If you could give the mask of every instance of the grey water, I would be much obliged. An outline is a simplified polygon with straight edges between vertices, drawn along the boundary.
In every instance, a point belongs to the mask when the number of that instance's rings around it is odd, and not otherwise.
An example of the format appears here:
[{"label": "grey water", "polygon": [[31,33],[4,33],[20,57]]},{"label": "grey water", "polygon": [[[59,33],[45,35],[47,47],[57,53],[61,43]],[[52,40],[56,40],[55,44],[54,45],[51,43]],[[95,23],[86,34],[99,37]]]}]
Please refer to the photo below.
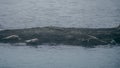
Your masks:
[{"label": "grey water", "polygon": [[105,28],[116,27],[119,23],[120,25],[120,0],[0,0],[0,22],[1,28],[8,29],[25,28],[38,27],[51,26],[68,27],[80,27],[87,28],[85,27],[96,28]]},{"label": "grey water", "polygon": [[113,48],[107,47],[102,47],[90,48],[86,48],[78,46],[64,46],[66,45],[54,46],[42,45],[37,48],[32,47],[28,46],[10,46],[10,44],[0,44],[0,68],[120,68],[120,47],[111,47]]},{"label": "grey water", "polygon": [[[0,0],[0,30],[3,29],[13,29],[39,27],[49,26],[68,27],[75,27],[82,28],[80,27],[87,28],[107,28],[116,27],[119,23],[120,25],[120,0]],[[15,44],[4,44],[0,43],[0,68],[120,68],[120,47],[114,47],[110,48],[110,46],[106,47],[86,48],[78,46],[63,46],[65,45],[57,46],[51,46],[43,45],[38,47],[38,48],[27,46],[12,46]]]}]

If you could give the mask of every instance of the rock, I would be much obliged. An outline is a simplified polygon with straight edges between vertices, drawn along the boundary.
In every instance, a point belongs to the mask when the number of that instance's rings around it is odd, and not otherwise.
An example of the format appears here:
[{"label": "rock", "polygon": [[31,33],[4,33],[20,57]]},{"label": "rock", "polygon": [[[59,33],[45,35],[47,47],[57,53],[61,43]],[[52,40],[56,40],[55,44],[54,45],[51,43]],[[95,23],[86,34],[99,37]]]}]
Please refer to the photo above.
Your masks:
[{"label": "rock", "polygon": [[[116,44],[120,44],[120,31],[116,28],[72,28],[56,27],[37,27],[39,28],[34,28],[20,29],[6,30],[0,31],[0,42],[3,43],[5,42],[10,43],[14,42],[15,43],[24,43],[28,44],[32,45],[30,44],[35,44],[40,45],[45,43],[49,44],[53,43],[57,44],[74,45],[88,46],[91,45],[91,46],[96,45],[105,45],[110,44],[115,42],[110,40],[113,40],[111,39],[115,40]],[[21,37],[21,41],[20,39]],[[19,41],[16,41],[17,40]]]}]

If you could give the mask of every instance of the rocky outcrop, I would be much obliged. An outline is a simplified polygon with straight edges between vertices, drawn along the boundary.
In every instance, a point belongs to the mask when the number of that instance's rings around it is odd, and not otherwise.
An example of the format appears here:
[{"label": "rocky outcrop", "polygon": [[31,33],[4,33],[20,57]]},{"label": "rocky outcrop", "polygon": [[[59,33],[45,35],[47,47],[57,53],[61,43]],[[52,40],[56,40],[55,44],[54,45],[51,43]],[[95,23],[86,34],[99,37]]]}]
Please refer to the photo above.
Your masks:
[{"label": "rocky outcrop", "polygon": [[49,44],[53,43],[57,44],[74,45],[89,46],[100,45],[113,44],[111,43],[118,44],[120,43],[120,30],[119,32],[118,28],[102,28],[98,29],[94,28],[71,28],[55,27],[40,27],[42,28],[38,27],[40,28],[36,28],[22,29],[6,30],[0,31],[0,42],[5,43],[11,43],[15,42],[13,43],[23,42],[27,44],[35,44],[35,45],[47,43]]}]

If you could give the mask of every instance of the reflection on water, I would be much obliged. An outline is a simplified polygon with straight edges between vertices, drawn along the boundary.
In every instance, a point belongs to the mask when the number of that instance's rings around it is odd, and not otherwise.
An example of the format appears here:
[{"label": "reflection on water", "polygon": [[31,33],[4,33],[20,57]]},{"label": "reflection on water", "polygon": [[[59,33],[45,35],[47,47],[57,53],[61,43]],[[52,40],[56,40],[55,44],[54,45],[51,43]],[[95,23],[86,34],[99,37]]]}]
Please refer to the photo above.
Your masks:
[{"label": "reflection on water", "polygon": [[120,68],[120,47],[115,47],[109,48],[105,47],[95,48],[87,48],[76,46],[48,46],[43,45],[37,48],[26,46],[11,46],[8,44],[0,44],[0,68]]},{"label": "reflection on water", "polygon": [[0,0],[0,24],[3,25],[4,28],[22,28],[31,27],[48,26],[54,26],[71,27],[107,27],[111,27],[115,26],[120,23],[120,0]]}]

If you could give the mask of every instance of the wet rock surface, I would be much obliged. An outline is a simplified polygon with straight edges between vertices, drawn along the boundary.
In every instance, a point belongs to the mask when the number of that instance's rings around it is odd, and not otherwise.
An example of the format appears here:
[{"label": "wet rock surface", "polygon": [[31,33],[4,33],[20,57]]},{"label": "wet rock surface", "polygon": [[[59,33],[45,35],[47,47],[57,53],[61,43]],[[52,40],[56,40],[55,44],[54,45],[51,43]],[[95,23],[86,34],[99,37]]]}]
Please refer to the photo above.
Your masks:
[{"label": "wet rock surface", "polygon": [[[28,44],[28,43],[31,44],[35,45],[48,43],[49,44],[58,44],[73,45],[90,46],[98,45],[115,44],[119,44],[120,42],[120,32],[119,28],[71,28],[55,27],[37,27],[39,28],[34,28],[22,29],[6,30],[0,31],[0,42],[3,43],[20,43],[20,42]],[[29,42],[26,43],[26,41],[28,41],[29,39]],[[6,38],[8,39],[5,39]]]}]

